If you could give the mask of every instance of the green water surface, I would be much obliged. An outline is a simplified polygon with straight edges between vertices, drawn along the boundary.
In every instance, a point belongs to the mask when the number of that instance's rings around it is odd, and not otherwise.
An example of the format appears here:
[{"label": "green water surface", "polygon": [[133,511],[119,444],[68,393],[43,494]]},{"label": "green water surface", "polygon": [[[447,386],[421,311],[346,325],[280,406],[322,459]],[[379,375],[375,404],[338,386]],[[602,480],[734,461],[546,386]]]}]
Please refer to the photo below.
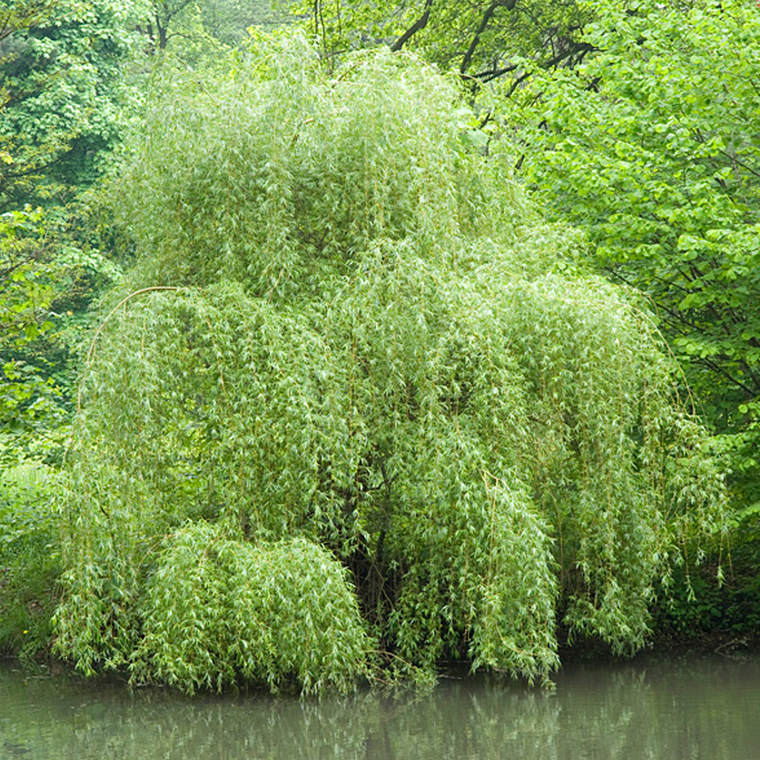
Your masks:
[{"label": "green water surface", "polygon": [[446,678],[430,693],[385,694],[374,691],[316,701],[259,694],[184,697],[163,689],[130,689],[118,683],[102,683],[26,671],[11,663],[0,665],[0,758],[38,760],[153,760],[326,759],[429,760],[506,758],[518,760],[651,759],[664,760],[757,760],[760,756],[760,658],[717,658],[641,659],[628,663],[598,666],[568,665],[556,676],[557,691],[550,693],[491,677]]}]

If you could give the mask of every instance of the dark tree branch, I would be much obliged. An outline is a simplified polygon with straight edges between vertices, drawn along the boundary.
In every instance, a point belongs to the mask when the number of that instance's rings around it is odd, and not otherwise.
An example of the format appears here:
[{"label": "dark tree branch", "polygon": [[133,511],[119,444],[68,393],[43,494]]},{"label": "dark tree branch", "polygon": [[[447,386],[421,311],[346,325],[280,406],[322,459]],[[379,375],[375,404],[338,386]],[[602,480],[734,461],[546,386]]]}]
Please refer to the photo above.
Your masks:
[{"label": "dark tree branch", "polygon": [[532,72],[526,72],[521,75],[515,78],[513,82],[507,95],[507,97],[511,97],[522,82],[529,78],[532,74]]},{"label": "dark tree branch", "polygon": [[500,77],[517,69],[519,65],[515,64],[511,64],[506,66],[497,68],[497,67],[474,74],[474,78],[481,80],[483,82],[488,82]]},{"label": "dark tree branch", "polygon": [[760,173],[744,162],[739,159],[733,151],[728,151],[724,149],[720,149],[720,153],[730,160],[734,164],[740,166],[748,171],[755,176],[760,177]]},{"label": "dark tree branch", "polygon": [[[191,4],[192,0],[180,0],[173,6],[166,0],[162,0],[153,4],[153,16],[158,34],[158,48],[163,51],[166,47],[170,36],[168,32],[169,26],[173,19],[187,7]],[[152,23],[148,19],[148,35],[155,44],[155,39],[152,32]]]},{"label": "dark tree branch", "polygon": [[[556,55],[540,66],[543,68],[551,68],[574,56],[579,55],[581,58],[590,52],[592,52],[597,49],[587,43],[572,43],[568,49]],[[489,70],[485,70],[474,75],[473,78],[485,83],[517,70],[518,64],[511,64],[500,68],[495,67]],[[511,87],[507,97],[511,96],[520,84],[532,75],[532,71],[526,71],[525,73],[516,78]]]},{"label": "dark tree branch", "polygon": [[493,0],[484,13],[480,23],[464,56],[460,68],[460,74],[465,74],[471,62],[475,51],[480,41],[480,37],[487,27],[496,10],[501,6],[511,11],[515,7],[517,0]]},{"label": "dark tree branch", "polygon": [[594,52],[598,49],[589,43],[571,42],[567,50],[556,55],[544,64],[543,67],[548,69],[558,65],[564,61],[571,58],[576,55],[584,56],[590,52]]},{"label": "dark tree branch", "polygon": [[38,261],[40,257],[33,254],[30,254],[19,260],[10,264],[0,271],[0,283],[4,287],[13,273],[25,265],[34,262]]},{"label": "dark tree branch", "polygon": [[432,0],[426,0],[424,10],[422,14],[409,29],[394,42],[390,49],[395,52],[401,50],[408,40],[418,32],[425,28],[429,20],[432,3]]},{"label": "dark tree branch", "polygon": [[[731,382],[738,388],[746,392],[750,397],[755,398],[758,394],[757,387],[751,387],[734,376],[726,369],[709,357],[696,357],[692,360],[696,363],[701,363],[709,369],[721,375]],[[743,367],[747,373],[757,386],[757,381],[748,364],[745,361],[741,360],[736,362]]]}]

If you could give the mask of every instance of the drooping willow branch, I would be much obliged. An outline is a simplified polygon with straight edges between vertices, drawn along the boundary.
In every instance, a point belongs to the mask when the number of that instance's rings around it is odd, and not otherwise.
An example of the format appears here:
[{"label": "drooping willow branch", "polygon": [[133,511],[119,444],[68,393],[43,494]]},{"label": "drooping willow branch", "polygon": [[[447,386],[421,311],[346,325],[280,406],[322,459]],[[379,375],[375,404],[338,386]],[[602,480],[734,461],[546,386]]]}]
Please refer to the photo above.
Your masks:
[{"label": "drooping willow branch", "polygon": [[[672,398],[673,366],[624,289],[574,270],[569,253],[578,242],[567,230],[546,226],[510,175],[501,155],[486,156],[461,140],[455,83],[383,49],[327,80],[312,48],[291,41],[291,47],[261,53],[272,74],[265,82],[258,67],[240,81],[208,82],[215,98],[194,94],[170,113],[159,111],[119,188],[121,209],[144,259],[91,341],[84,368],[95,392],[80,395],[88,416],[72,448],[65,505],[68,572],[58,614],[58,648],[85,670],[130,666],[134,680],[170,683],[189,691],[248,681],[282,686],[294,675],[304,692],[350,687],[365,671],[367,651],[387,651],[386,665],[407,675],[432,672],[444,656],[468,657],[473,665],[542,680],[558,666],[557,609],[568,610],[561,625],[603,638],[616,652],[640,647],[647,628],[649,595],[673,519],[690,529],[716,523],[723,492],[709,460],[700,458],[698,431]],[[292,129],[272,133],[271,123],[298,125],[296,140]],[[193,290],[159,285],[168,275]]]},{"label": "drooping willow branch", "polygon": [[151,286],[136,291],[121,299],[118,304],[114,306],[99,326],[91,342],[85,359],[83,376],[80,382],[77,399],[77,414],[81,414],[81,404],[84,385],[87,371],[91,365],[94,355],[97,342],[104,328],[111,318],[121,307],[134,298],[149,292],[164,291],[172,291],[177,292],[183,288],[175,286]]}]

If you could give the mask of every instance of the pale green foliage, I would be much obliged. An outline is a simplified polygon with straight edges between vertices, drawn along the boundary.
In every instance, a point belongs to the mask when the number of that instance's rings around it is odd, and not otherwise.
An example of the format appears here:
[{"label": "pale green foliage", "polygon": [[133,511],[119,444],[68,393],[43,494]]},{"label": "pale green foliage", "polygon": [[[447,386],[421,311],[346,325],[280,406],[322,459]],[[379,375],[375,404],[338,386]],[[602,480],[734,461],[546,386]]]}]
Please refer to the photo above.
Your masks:
[{"label": "pale green foliage", "polygon": [[[304,46],[285,61],[268,59],[258,77],[248,62],[231,82],[214,83],[214,93],[192,81],[165,103],[158,103],[131,171],[116,191],[141,248],[150,252],[144,281],[209,283],[224,279],[240,280],[261,297],[274,288],[285,294],[314,285],[322,298],[324,276],[333,276],[336,263],[352,261],[374,241],[410,237],[453,254],[473,232],[481,238],[511,228],[515,202],[511,184],[497,189],[454,149],[459,139],[458,123],[450,118],[452,89],[445,81],[428,86],[425,119],[421,118],[415,94],[423,77],[412,68],[389,64],[398,71],[388,86],[377,86],[377,78],[388,75],[388,66],[370,57],[353,59],[335,82],[318,88],[309,82],[317,61],[312,51]],[[177,155],[192,156],[192,161],[177,162]]]},{"label": "pale green foliage", "polygon": [[[307,691],[346,685],[366,669],[369,632],[404,672],[431,672],[440,658],[451,657],[541,680],[558,665],[555,614],[560,608],[573,630],[600,636],[617,649],[638,647],[647,631],[646,598],[676,538],[720,525],[723,487],[708,458],[698,452],[699,431],[671,405],[669,366],[636,303],[611,286],[573,271],[571,232],[544,225],[507,174],[504,162],[471,149],[454,85],[418,64],[386,54],[352,58],[335,79],[324,79],[311,51],[296,38],[242,62],[227,81],[188,86],[155,112],[116,191],[142,258],[93,342],[84,377],[77,437],[69,459],[65,599],[57,614],[58,647],[84,667],[133,665],[135,676],[166,680],[186,689],[265,679],[275,688],[292,678]],[[349,571],[364,622],[358,622],[339,562]],[[673,452],[695,464],[674,481]]]},{"label": "pale green foliage", "polygon": [[306,693],[319,692],[328,686],[346,691],[362,672],[367,647],[355,595],[346,582],[346,571],[328,551],[301,537],[271,545],[257,545],[226,539],[211,525],[194,522],[169,537],[155,575],[151,578],[144,604],[145,637],[141,643],[135,668],[141,678],[152,677],[189,690],[199,687],[220,688],[226,682],[234,682],[237,676],[276,687],[293,675]]}]

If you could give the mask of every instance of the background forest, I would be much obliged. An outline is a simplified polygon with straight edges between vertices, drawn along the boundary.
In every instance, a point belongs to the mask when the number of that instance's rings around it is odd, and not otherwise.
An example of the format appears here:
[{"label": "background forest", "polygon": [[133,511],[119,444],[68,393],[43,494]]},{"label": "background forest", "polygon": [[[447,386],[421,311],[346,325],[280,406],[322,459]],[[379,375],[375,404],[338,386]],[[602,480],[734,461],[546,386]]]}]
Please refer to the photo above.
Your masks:
[{"label": "background forest", "polygon": [[760,355],[758,196],[760,172],[760,20],[753,2],[488,1],[319,2],[23,0],[0,6],[0,648],[29,658],[54,652],[86,672],[123,668],[135,682],[164,681],[189,691],[252,681],[316,692],[390,674],[429,679],[444,658],[540,680],[550,677],[565,644],[598,642],[619,655],[646,645],[704,637],[712,646],[752,642],[760,625],[758,464]]}]

